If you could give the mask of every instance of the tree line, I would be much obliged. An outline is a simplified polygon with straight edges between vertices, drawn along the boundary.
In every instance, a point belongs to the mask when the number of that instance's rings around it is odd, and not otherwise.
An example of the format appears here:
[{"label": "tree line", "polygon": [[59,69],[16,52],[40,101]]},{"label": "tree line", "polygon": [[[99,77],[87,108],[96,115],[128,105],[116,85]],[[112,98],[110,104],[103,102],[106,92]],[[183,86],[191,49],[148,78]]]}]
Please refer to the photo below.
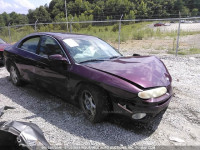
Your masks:
[{"label": "tree line", "polygon": [[[95,21],[104,20],[111,20],[115,19],[119,20],[123,13],[123,19],[141,19],[150,18],[148,19],[155,18],[174,18],[179,17],[179,10],[182,17],[187,17],[196,16],[200,15],[200,0],[66,0],[67,7],[68,21],[73,20],[74,21],[78,21],[97,20]],[[0,26],[7,26],[9,23],[13,25],[17,24],[21,24],[34,23],[38,18],[38,22],[44,22],[42,23],[53,22],[66,22],[65,5],[65,0],[52,0],[48,5],[46,4],[37,8],[34,10],[29,10],[27,14],[20,14],[13,12],[9,14],[5,12],[0,15]]]}]

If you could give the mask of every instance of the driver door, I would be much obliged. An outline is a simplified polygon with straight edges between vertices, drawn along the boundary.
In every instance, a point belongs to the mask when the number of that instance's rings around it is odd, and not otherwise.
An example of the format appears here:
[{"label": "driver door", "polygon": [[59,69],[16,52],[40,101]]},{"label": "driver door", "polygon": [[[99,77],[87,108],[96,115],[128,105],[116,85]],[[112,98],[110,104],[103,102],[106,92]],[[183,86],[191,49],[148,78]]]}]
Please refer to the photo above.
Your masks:
[{"label": "driver door", "polygon": [[48,59],[50,55],[59,54],[63,56],[63,57],[67,57],[64,52],[57,40],[49,36],[41,36],[41,40],[40,41],[38,50],[38,54],[40,58],[37,63],[36,67],[37,67],[37,75],[38,84],[43,87],[47,90],[54,93],[59,95],[60,96],[68,97],[67,87],[68,83],[69,75],[68,71],[70,66],[69,65],[66,61],[52,60]]}]

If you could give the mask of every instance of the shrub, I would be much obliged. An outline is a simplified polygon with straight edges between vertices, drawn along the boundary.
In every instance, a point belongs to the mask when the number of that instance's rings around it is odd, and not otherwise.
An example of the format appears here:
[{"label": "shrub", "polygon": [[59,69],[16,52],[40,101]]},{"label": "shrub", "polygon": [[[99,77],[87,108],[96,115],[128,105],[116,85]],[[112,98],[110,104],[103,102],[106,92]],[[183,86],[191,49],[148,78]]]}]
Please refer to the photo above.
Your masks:
[{"label": "shrub", "polygon": [[133,33],[133,39],[136,40],[142,40],[144,36],[144,33],[140,30]]},{"label": "shrub", "polygon": [[112,31],[115,32],[119,30],[119,26],[120,25],[116,24],[112,27]]},{"label": "shrub", "polygon": [[90,25],[87,27],[87,31],[91,31],[92,25]]},{"label": "shrub", "polygon": [[107,33],[108,29],[106,26],[104,29]]},{"label": "shrub", "polygon": [[93,29],[93,32],[96,33],[97,32],[96,29]]},{"label": "shrub", "polygon": [[75,23],[71,26],[73,26],[73,30],[76,29],[77,31],[81,29],[79,28],[81,28],[79,23]]}]

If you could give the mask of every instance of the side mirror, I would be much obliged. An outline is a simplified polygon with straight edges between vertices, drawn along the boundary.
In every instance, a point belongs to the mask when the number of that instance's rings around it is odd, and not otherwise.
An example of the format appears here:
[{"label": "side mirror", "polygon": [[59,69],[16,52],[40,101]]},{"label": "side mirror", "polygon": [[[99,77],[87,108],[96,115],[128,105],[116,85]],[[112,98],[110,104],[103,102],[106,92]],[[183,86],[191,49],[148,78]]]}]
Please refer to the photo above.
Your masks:
[{"label": "side mirror", "polygon": [[66,59],[66,58],[59,54],[53,54],[55,55],[50,55],[49,58],[49,60],[56,61],[64,61],[68,63],[70,62]]}]

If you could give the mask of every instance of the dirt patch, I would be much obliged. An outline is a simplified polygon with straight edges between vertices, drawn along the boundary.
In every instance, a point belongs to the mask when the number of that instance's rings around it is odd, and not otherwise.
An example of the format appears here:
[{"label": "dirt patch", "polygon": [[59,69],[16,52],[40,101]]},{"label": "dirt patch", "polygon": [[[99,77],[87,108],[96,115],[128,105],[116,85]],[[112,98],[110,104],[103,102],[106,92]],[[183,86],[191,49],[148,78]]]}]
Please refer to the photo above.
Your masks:
[{"label": "dirt patch", "polygon": [[[131,55],[135,53],[144,54],[165,54],[167,53],[169,49],[173,49],[173,40],[164,40],[154,39],[151,39],[147,40],[130,40],[126,42],[122,42],[120,45],[120,52],[121,52],[127,55]],[[111,43],[111,45],[117,48],[118,48],[118,44],[114,43]]]},{"label": "dirt patch", "polygon": [[[135,53],[144,54],[167,54],[170,52],[176,51],[176,47],[177,41],[178,40],[170,38],[164,39],[155,39],[151,38],[153,39],[143,40],[129,40],[125,42],[121,42],[120,47],[120,52],[126,55],[131,55]],[[186,50],[186,51],[191,49],[194,48],[200,49],[200,44],[199,40],[200,38],[200,34],[198,34],[194,35],[180,36],[179,41],[179,51]],[[109,42],[112,46],[118,49],[118,43],[115,43]]]}]

